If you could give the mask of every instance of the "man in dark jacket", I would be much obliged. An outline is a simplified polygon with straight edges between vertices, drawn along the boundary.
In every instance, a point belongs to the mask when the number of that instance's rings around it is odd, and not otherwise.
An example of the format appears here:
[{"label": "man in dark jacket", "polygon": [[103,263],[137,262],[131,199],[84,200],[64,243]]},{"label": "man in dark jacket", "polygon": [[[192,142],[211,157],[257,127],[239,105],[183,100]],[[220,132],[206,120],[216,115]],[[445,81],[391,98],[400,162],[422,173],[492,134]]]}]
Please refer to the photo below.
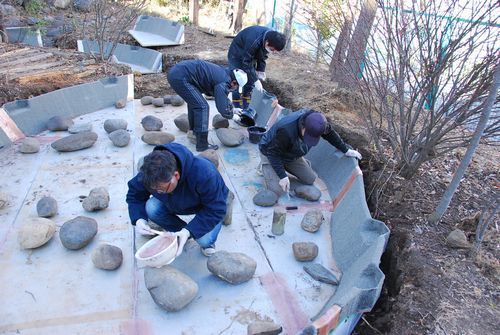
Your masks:
[{"label": "man in dark jacket", "polygon": [[269,52],[280,51],[284,49],[286,43],[286,39],[284,35],[269,28],[261,26],[251,26],[242,30],[236,35],[231,44],[228,53],[228,61],[231,67],[238,68],[246,72],[248,77],[248,82],[243,88],[242,96],[237,92],[233,92],[233,106],[236,108],[243,108],[244,113],[248,108],[251,98],[251,94],[254,87],[262,91],[262,85],[259,80],[266,80],[266,61]]},{"label": "man in dark jacket", "polygon": [[[145,235],[152,235],[146,220],[149,219],[177,236],[179,240],[177,256],[182,252],[184,245],[189,237],[193,237],[199,244],[204,255],[209,256],[215,252],[215,242],[220,231],[222,222],[226,212],[226,200],[228,196],[228,189],[213,163],[203,157],[196,157],[183,145],[176,143],[172,143],[156,147],[145,159],[139,173],[127,183],[129,188],[126,199],[131,223],[135,226],[138,233]],[[189,223],[184,222],[178,215],[188,215],[197,214]]]},{"label": "man in dark jacket", "polygon": [[265,134],[262,138],[259,144],[262,161],[262,171],[264,175],[267,188],[280,195],[290,190],[290,182],[286,172],[288,172],[297,177],[301,183],[312,185],[317,177],[317,175],[311,167],[309,162],[303,158],[313,146],[317,145],[321,137],[349,157],[362,158],[359,152],[348,147],[322,113],[308,109],[302,109],[284,117],[274,124]]},{"label": "man in dark jacket", "polygon": [[203,93],[214,97],[217,109],[222,116],[227,119],[231,119],[234,117],[232,104],[228,99],[228,93],[238,88],[242,90],[247,81],[247,77],[243,70],[236,69],[232,70],[212,63],[200,60],[189,60],[180,62],[171,68],[167,75],[168,82],[177,94],[187,102],[188,110],[189,130],[194,133],[196,140],[196,151],[203,151],[207,149],[217,149],[217,146],[208,143],[209,106],[202,94]]}]

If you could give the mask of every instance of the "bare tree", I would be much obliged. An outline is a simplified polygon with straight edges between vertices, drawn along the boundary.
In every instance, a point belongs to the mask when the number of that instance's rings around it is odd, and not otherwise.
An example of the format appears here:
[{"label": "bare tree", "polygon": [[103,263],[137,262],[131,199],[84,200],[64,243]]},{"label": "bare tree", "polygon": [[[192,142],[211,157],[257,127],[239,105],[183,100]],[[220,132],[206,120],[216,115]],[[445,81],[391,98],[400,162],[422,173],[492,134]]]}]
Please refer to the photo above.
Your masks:
[{"label": "bare tree", "polygon": [[494,222],[498,212],[499,202],[499,197],[498,193],[493,196],[493,199],[486,205],[481,214],[479,220],[476,230],[476,236],[475,240],[474,245],[470,252],[470,256],[474,259],[478,256],[486,231],[492,222]]},{"label": "bare tree", "polygon": [[439,222],[450,203],[454,194],[458,187],[464,175],[466,170],[470,163],[479,143],[484,131],[487,126],[493,106],[497,98],[497,95],[500,84],[500,63],[496,68],[494,75],[494,79],[492,84],[490,90],[487,100],[485,101],[481,115],[475,131],[468,148],[458,167],[439,204],[434,212],[430,216],[428,220],[431,223],[435,223]]},{"label": "bare tree", "polygon": [[[410,178],[417,172],[422,163],[440,156],[458,147],[466,147],[472,139],[472,128],[478,122],[493,79],[493,68],[499,56],[498,26],[495,14],[497,2],[493,0],[466,3],[466,7],[458,0],[427,1],[420,7],[414,2],[403,8],[399,0],[379,0],[379,14],[373,27],[363,64],[364,68],[362,80],[358,81],[363,92],[362,96],[370,107],[364,111],[369,128],[380,157],[386,157],[385,144],[386,140],[397,161],[403,177]],[[490,119],[482,138],[486,140],[499,135],[500,117],[498,110],[498,98],[496,98]]]},{"label": "bare tree", "polygon": [[235,17],[233,31],[235,34],[239,32],[242,28],[243,24],[243,16],[247,2],[247,0],[234,0],[235,2],[234,13],[236,13]]},{"label": "bare tree", "polygon": [[295,0],[290,0],[289,9],[288,7],[288,12],[285,25],[284,34],[286,37],[286,39],[285,52],[289,52],[291,50],[291,46],[293,29],[293,21],[295,12],[297,9],[297,5]]},{"label": "bare tree", "polygon": [[114,52],[119,41],[126,31],[131,28],[132,24],[137,18],[146,6],[149,0],[94,0],[92,4],[90,15],[85,17],[83,27],[83,37],[94,40],[98,43],[99,51],[97,54],[92,54],[96,61],[107,61]]},{"label": "bare tree", "polygon": [[339,83],[346,82],[345,76],[347,71],[345,66],[346,58],[352,31],[353,21],[352,15],[350,11],[345,11],[344,20],[343,24],[336,42],[334,51],[329,65],[329,69],[331,76],[332,81]]}]

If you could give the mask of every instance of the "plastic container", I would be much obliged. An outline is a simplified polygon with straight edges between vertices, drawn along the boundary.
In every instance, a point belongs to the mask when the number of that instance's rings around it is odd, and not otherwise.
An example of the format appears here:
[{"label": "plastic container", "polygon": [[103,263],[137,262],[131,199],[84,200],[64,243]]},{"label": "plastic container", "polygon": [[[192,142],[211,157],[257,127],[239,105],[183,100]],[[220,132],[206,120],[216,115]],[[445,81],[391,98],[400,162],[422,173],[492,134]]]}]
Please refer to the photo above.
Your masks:
[{"label": "plastic container", "polygon": [[256,144],[260,142],[260,140],[266,131],[266,129],[262,127],[256,126],[250,126],[252,127],[248,127],[249,139],[250,142]]},{"label": "plastic container", "polygon": [[171,263],[175,260],[176,255],[178,247],[177,237],[172,234],[163,234],[158,236],[157,236],[146,243],[140,248],[136,251],[135,257],[139,263],[139,265],[145,266],[156,267],[158,268]]}]

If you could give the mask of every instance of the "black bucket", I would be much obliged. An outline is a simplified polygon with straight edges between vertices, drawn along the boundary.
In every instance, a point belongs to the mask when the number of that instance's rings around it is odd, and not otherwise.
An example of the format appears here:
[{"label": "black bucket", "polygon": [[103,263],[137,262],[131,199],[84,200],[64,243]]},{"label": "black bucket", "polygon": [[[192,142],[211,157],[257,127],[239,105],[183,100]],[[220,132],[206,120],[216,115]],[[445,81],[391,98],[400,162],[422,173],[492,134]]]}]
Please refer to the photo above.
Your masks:
[{"label": "black bucket", "polygon": [[240,116],[241,120],[240,122],[246,127],[255,126],[255,122],[256,110],[251,107],[246,108],[248,109],[244,109]]},{"label": "black bucket", "polygon": [[252,126],[248,128],[249,138],[250,142],[256,144],[257,144],[261,141],[260,140],[266,131],[266,129],[262,127],[256,126]]}]

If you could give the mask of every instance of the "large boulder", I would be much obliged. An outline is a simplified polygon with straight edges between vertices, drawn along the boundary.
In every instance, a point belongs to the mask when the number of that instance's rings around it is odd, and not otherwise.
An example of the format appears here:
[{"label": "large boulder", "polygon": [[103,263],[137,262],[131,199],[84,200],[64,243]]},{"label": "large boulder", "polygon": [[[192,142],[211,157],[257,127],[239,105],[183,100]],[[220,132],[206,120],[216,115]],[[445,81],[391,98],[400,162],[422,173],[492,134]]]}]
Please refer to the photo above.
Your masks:
[{"label": "large boulder", "polygon": [[56,226],[54,222],[48,219],[44,218],[33,218],[23,225],[18,232],[18,241],[22,249],[32,249],[37,248],[47,243],[51,239],[54,234],[56,230]]},{"label": "large boulder", "polygon": [[313,233],[319,230],[320,227],[323,222],[324,218],[321,210],[317,209],[309,209],[304,216],[301,222],[301,227],[306,231]]},{"label": "large boulder", "polygon": [[303,262],[310,261],[314,260],[317,257],[318,253],[318,247],[315,243],[311,242],[294,242],[292,245],[294,255],[296,260]]},{"label": "large boulder", "polygon": [[97,233],[98,228],[97,221],[92,218],[83,216],[79,216],[75,218],[68,221],[63,224],[59,232],[60,239],[64,247],[71,250],[77,250],[82,248],[89,244],[94,237]]},{"label": "large boulder", "polygon": [[255,272],[257,264],[252,258],[242,253],[233,253],[225,251],[218,251],[209,258],[207,262],[207,268],[211,273],[229,283],[236,284],[244,283],[252,278]]},{"label": "large boulder", "polygon": [[81,132],[83,133],[73,134],[68,136],[60,139],[52,143],[51,146],[54,149],[60,152],[69,152],[76,151],[91,147],[96,141],[98,137],[97,133],[91,132]]},{"label": "large boulder", "polygon": [[37,212],[39,217],[48,218],[53,216],[57,214],[58,208],[57,201],[53,198],[49,196],[45,196],[39,200],[36,207],[37,207]]},{"label": "large boulder", "polygon": [[123,259],[123,255],[122,251],[119,247],[108,244],[102,244],[95,248],[92,252],[91,256],[93,263],[97,268],[105,270],[114,270],[121,266]]},{"label": "large boulder", "polygon": [[19,148],[19,152],[27,154],[36,153],[40,150],[40,145],[39,141],[36,138],[28,137],[24,139],[23,139]]},{"label": "large boulder", "polygon": [[301,185],[297,187],[296,187],[294,191],[296,196],[304,199],[310,201],[316,201],[320,199],[321,195],[321,191],[313,185]]},{"label": "large boulder", "polygon": [[121,129],[127,130],[126,129],[128,124],[126,120],[122,119],[106,119],[104,123],[104,128],[107,133],[111,133],[116,130]]},{"label": "large boulder", "polygon": [[143,136],[142,134],[141,140],[146,143],[152,145],[158,145],[167,144],[175,140],[175,136],[172,134],[166,132],[156,131],[146,132]]},{"label": "large boulder", "polygon": [[163,125],[163,124],[162,120],[157,117],[150,115],[144,117],[141,121],[141,123],[143,127],[146,131],[158,131],[162,129]]},{"label": "large boulder", "polygon": [[245,136],[244,134],[237,130],[229,128],[218,128],[220,129],[216,129],[216,134],[219,139],[223,145],[230,147],[235,147],[240,145],[244,142]]},{"label": "large boulder", "polygon": [[228,128],[229,126],[229,120],[225,118],[221,115],[219,114],[215,114],[212,120],[212,124],[213,128],[217,129],[222,128]]},{"label": "large boulder", "polygon": [[98,211],[107,208],[109,205],[110,197],[108,192],[105,187],[98,187],[91,190],[89,196],[83,200],[82,205],[85,210],[89,212]]},{"label": "large boulder", "polygon": [[73,120],[69,117],[59,116],[55,116],[50,118],[47,122],[47,126],[48,130],[55,131],[65,131],[74,124]]},{"label": "large boulder", "polygon": [[264,207],[269,207],[273,206],[277,203],[278,199],[278,198],[277,194],[272,191],[266,189],[262,189],[253,197],[253,201],[256,205]]},{"label": "large boulder", "polygon": [[174,123],[177,127],[177,128],[183,132],[188,132],[189,128],[188,114],[182,114],[180,115],[174,119]]},{"label": "large boulder", "polygon": [[130,135],[128,131],[123,129],[119,129],[114,131],[109,134],[109,137],[113,144],[117,147],[124,147],[128,145],[130,141]]}]

